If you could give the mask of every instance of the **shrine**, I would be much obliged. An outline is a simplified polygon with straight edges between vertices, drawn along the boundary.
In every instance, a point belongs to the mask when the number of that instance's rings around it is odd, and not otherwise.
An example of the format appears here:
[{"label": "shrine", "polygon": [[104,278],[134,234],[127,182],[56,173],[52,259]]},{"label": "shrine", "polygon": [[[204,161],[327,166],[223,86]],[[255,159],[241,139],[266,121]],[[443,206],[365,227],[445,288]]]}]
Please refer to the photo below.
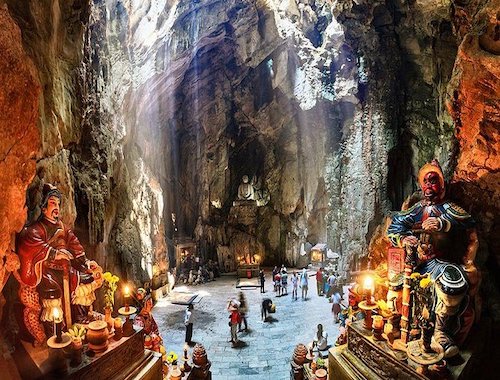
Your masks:
[{"label": "shrine", "polygon": [[495,379],[500,370],[500,0],[49,0],[0,0],[0,380],[227,380]]}]

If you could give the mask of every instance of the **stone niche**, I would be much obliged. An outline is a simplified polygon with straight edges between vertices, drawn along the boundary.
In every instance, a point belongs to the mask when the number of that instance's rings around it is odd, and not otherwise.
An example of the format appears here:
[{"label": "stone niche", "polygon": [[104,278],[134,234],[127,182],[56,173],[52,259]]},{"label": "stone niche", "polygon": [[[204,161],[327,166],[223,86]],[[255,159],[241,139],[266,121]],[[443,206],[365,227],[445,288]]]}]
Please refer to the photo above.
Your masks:
[{"label": "stone niche", "polygon": [[236,261],[234,255],[233,255],[229,246],[224,246],[220,245],[218,246],[217,247],[217,252],[218,262],[220,269],[224,272],[234,272],[236,269]]}]

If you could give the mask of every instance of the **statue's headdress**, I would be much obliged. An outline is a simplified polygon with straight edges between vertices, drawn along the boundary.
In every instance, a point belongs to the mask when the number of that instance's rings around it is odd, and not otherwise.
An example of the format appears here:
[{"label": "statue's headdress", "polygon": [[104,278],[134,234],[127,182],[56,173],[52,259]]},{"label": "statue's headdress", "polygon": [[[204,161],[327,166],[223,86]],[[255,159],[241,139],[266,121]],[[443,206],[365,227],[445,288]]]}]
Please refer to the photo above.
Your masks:
[{"label": "statue's headdress", "polygon": [[42,191],[42,196],[41,203],[40,205],[42,209],[46,207],[48,202],[48,199],[52,196],[56,196],[61,202],[62,198],[62,195],[60,191],[54,185],[47,183],[46,182],[43,186]]},{"label": "statue's headdress", "polygon": [[443,173],[439,163],[436,159],[433,159],[430,163],[426,163],[419,171],[418,176],[418,181],[421,188],[423,187],[424,179],[427,174],[433,172],[437,173],[439,177],[441,186],[442,187],[444,193],[445,186],[445,182]]}]

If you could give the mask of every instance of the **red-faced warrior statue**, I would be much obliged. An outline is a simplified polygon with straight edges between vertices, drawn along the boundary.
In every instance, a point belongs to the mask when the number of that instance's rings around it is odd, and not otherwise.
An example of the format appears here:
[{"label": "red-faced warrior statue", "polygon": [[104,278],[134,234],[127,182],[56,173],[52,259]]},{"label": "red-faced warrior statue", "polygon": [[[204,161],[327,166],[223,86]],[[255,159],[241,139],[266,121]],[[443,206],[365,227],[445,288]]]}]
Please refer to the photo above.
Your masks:
[{"label": "red-faced warrior statue", "polygon": [[458,345],[465,339],[474,318],[474,311],[469,297],[476,295],[480,278],[479,274],[474,264],[478,243],[474,220],[464,209],[445,199],[445,180],[437,160],[423,166],[419,172],[418,179],[424,198],[410,208],[395,215],[388,229],[388,236],[393,246],[408,247],[417,253],[415,270],[422,274],[429,273],[435,284],[435,302],[434,311],[436,320],[434,338],[444,348],[446,358],[458,353]]},{"label": "red-faced warrior statue", "polygon": [[46,333],[51,333],[54,319],[54,308],[58,311],[57,315],[63,315],[66,326],[86,318],[89,308],[95,300],[94,291],[102,285],[102,270],[96,262],[87,260],[84,249],[77,238],[59,219],[62,196],[57,188],[49,184],[44,184],[42,192],[41,215],[37,221],[25,227],[17,237],[16,249],[20,259],[20,269],[18,279],[21,285],[19,293],[21,301],[25,307],[23,311],[23,319],[24,325],[33,338],[36,344],[42,343],[46,337]]}]

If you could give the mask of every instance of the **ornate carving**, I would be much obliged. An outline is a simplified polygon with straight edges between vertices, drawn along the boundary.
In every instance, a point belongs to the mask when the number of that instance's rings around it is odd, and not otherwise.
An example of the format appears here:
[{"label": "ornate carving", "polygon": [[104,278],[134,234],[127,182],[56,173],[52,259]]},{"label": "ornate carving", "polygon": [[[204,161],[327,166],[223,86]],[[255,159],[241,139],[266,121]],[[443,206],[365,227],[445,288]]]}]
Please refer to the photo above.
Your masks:
[{"label": "ornate carving", "polygon": [[101,354],[96,356],[92,361],[82,368],[70,374],[70,378],[79,379],[91,379],[96,380],[112,378],[115,374],[120,372],[143,355],[144,355],[143,336],[142,328],[141,331],[136,331],[136,333],[126,340],[121,341],[114,347]]},{"label": "ornate carving", "polygon": [[348,326],[348,349],[353,355],[359,359],[377,375],[386,379],[426,379],[406,365],[400,362],[386,352],[378,345],[371,341],[370,338],[364,336],[359,330],[361,327],[355,326],[363,322],[356,322]]}]

